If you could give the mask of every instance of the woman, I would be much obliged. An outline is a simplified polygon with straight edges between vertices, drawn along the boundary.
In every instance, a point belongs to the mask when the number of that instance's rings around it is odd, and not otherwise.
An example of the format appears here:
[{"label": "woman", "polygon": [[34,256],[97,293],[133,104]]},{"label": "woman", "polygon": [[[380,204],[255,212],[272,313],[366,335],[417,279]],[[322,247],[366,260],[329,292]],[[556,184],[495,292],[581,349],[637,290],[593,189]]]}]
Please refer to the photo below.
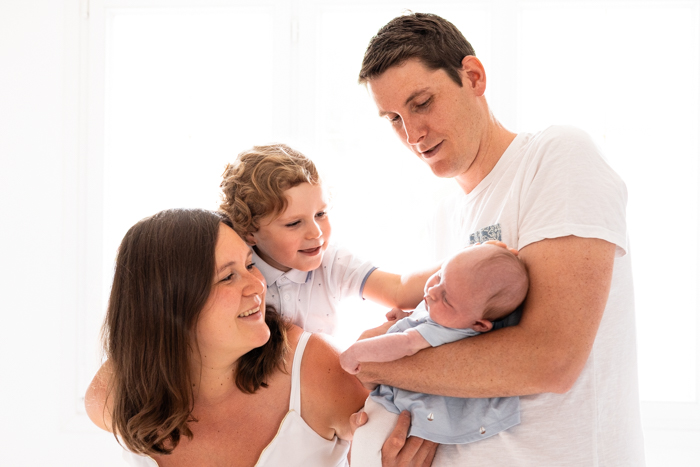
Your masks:
[{"label": "woman", "polygon": [[167,466],[213,465],[268,466],[346,466],[351,430],[349,416],[360,409],[368,393],[357,380],[340,369],[337,351],[321,337],[307,333],[283,321],[272,307],[265,308],[266,288],[263,277],[252,262],[250,249],[232,229],[230,221],[220,214],[202,210],[167,210],[139,222],[128,231],[119,249],[104,330],[104,344],[108,358],[86,393],[86,409],[96,425],[115,434],[126,448],[143,456],[126,453],[132,465]]}]

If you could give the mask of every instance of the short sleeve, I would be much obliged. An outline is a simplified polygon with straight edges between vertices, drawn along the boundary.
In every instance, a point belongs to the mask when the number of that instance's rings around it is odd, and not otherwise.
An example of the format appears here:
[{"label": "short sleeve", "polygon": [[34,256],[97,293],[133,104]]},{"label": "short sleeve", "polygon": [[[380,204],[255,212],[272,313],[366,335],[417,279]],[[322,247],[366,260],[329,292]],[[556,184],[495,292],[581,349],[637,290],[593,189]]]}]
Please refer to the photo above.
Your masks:
[{"label": "short sleeve", "polygon": [[584,132],[572,127],[551,127],[535,137],[526,152],[527,168],[524,174],[520,208],[518,249],[543,239],[573,235],[585,238],[600,238],[618,246],[616,256],[623,256],[627,250],[626,212],[627,192],[625,184],[604,159],[591,138]]},{"label": "short sleeve", "polygon": [[333,296],[339,296],[340,300],[352,296],[356,296],[362,299],[362,292],[365,283],[369,275],[375,268],[371,262],[362,260],[354,255],[348,250],[341,247],[331,245],[324,254],[324,258],[322,263],[323,273],[326,278],[326,283],[330,291]]}]

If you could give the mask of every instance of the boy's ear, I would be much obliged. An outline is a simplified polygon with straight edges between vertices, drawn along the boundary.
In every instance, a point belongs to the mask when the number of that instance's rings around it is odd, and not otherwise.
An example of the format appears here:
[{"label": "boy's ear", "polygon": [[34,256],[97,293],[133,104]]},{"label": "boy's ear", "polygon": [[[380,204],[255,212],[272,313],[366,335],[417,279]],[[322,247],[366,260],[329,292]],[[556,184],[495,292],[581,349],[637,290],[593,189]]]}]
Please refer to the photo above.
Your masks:
[{"label": "boy's ear", "polygon": [[247,233],[244,239],[248,245],[252,246],[256,244],[255,239],[253,233]]},{"label": "boy's ear", "polygon": [[490,331],[492,329],[493,325],[492,321],[482,319],[474,322],[474,324],[470,327],[474,330],[481,333]]}]

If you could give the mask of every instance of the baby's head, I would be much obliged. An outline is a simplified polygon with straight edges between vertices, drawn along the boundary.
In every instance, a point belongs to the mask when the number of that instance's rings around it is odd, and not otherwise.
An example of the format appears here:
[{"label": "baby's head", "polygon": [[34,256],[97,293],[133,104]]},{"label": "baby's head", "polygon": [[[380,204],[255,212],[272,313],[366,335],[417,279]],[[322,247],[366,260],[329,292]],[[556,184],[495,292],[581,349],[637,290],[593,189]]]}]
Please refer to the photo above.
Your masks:
[{"label": "baby's head", "polygon": [[220,208],[232,218],[237,233],[255,248],[260,257],[273,267],[285,271],[292,269],[310,271],[319,267],[330,238],[331,229],[327,214],[327,201],[318,172],[312,161],[299,152],[283,144],[256,146],[239,154],[235,161],[226,167],[221,185],[222,191],[222,201]]},{"label": "baby's head", "polygon": [[524,299],[527,293],[529,282],[525,267],[517,257],[505,248],[489,244],[470,246],[447,260],[439,271],[429,278],[425,287],[425,301],[431,317],[437,323],[450,328],[471,328],[480,332],[489,331],[492,327],[492,322],[505,316],[514,310]]}]

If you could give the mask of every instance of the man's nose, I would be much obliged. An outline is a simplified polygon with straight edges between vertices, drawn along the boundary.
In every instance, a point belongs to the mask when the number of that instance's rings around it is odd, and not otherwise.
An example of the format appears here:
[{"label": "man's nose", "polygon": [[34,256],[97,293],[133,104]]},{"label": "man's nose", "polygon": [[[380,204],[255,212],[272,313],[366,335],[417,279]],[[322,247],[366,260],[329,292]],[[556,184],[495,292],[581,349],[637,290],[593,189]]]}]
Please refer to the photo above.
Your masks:
[{"label": "man's nose", "polygon": [[426,133],[425,126],[419,118],[410,118],[408,119],[404,119],[404,130],[407,144],[412,145],[416,145],[420,143],[425,137]]}]

